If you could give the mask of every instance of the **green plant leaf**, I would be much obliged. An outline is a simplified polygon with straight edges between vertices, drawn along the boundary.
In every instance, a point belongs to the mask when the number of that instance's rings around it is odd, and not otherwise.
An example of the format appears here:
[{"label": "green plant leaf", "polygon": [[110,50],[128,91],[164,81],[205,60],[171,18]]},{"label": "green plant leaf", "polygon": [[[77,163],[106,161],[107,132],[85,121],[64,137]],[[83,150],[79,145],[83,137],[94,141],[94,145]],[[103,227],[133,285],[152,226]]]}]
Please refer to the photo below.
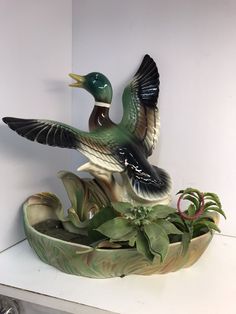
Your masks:
[{"label": "green plant leaf", "polygon": [[215,211],[219,213],[224,216],[225,220],[226,218],[226,216],[223,210],[222,211],[222,206],[219,198],[217,194],[208,192],[206,193],[204,193],[204,199],[206,200],[210,200],[210,201],[205,203],[204,207],[205,211]]},{"label": "green plant leaf", "polygon": [[88,241],[92,247],[93,245],[94,247],[94,243],[97,243],[102,240],[106,240],[107,238],[107,237],[103,235],[99,232],[95,230],[88,230]]},{"label": "green plant leaf", "polygon": [[98,231],[103,234],[109,238],[113,240],[118,240],[126,235],[131,232],[134,228],[127,220],[121,217],[117,217],[104,223],[96,229]]},{"label": "green plant leaf", "polygon": [[219,213],[226,219],[226,216],[223,210],[217,207],[210,207],[208,208],[207,208],[206,212],[215,211]]},{"label": "green plant leaf", "polygon": [[119,239],[118,240],[112,239],[110,240],[115,242],[118,241],[131,241],[132,243],[133,239],[134,238],[135,238],[137,234],[137,230],[135,229],[133,229],[133,230],[123,236],[119,237]]},{"label": "green plant leaf", "polygon": [[144,234],[140,231],[137,233],[136,242],[136,248],[139,253],[143,255],[151,262],[153,261],[154,257],[154,255],[150,252],[149,248],[149,244],[147,239]]},{"label": "green plant leaf", "polygon": [[177,194],[183,194],[182,196],[183,200],[189,200],[195,207],[195,211],[199,209],[200,205],[200,198],[201,192],[199,190],[191,188],[187,188],[187,189],[179,191]]},{"label": "green plant leaf", "polygon": [[169,241],[168,236],[163,227],[155,223],[150,223],[152,224],[144,225],[144,231],[149,243],[149,247],[152,254],[159,254],[161,257],[162,262],[165,258],[168,251],[169,245]]},{"label": "green plant leaf", "polygon": [[135,245],[137,237],[138,232],[136,232],[133,234],[134,235],[130,237],[129,240],[129,245],[132,247]]},{"label": "green plant leaf", "polygon": [[175,223],[173,222],[178,222],[180,224],[184,226],[184,222],[183,220],[178,213],[174,213],[176,214],[171,214],[168,218],[169,221]]},{"label": "green plant leaf", "polygon": [[133,207],[130,203],[126,202],[113,202],[111,203],[113,207],[116,211],[117,211],[122,214],[129,212],[132,207]]},{"label": "green plant leaf", "polygon": [[195,224],[196,226],[199,225],[203,225],[207,227],[208,227],[209,230],[214,230],[218,232],[221,232],[217,225],[214,223],[208,220],[204,220],[202,219],[201,221],[197,221],[199,222]]},{"label": "green plant leaf", "polygon": [[167,234],[183,234],[183,232],[178,229],[172,222],[168,221],[167,221],[164,219],[160,219],[156,221],[156,224],[160,226],[164,229]]},{"label": "green plant leaf", "polygon": [[149,247],[152,254],[157,255],[157,254],[160,255],[161,259],[161,262],[163,262],[168,252],[169,246],[169,240],[168,240],[164,237],[159,237],[159,239],[154,239],[154,237],[151,241],[149,238]]},{"label": "green plant leaf", "polygon": [[194,204],[195,206],[195,212],[199,207],[199,200],[195,197],[191,195],[187,195],[183,197],[184,200],[188,200]]},{"label": "green plant leaf", "polygon": [[161,236],[165,236],[167,239],[168,237],[163,227],[159,224],[155,222],[155,223],[148,224],[143,226],[145,233],[148,237],[150,239],[155,239]]},{"label": "green plant leaf", "polygon": [[181,190],[175,195],[182,194],[184,193],[185,195],[189,194],[194,197],[198,200],[198,196],[200,193],[200,191],[196,189],[192,188],[186,188],[185,190]]},{"label": "green plant leaf", "polygon": [[204,199],[207,199],[215,201],[217,205],[221,208],[221,203],[219,198],[217,194],[208,192],[207,192],[205,193],[204,194]]},{"label": "green plant leaf", "polygon": [[116,217],[118,217],[117,216],[112,207],[111,207],[108,206],[103,208],[98,212],[89,220],[89,224],[88,227],[90,230],[98,228],[101,225],[107,221],[108,221]]},{"label": "green plant leaf", "polygon": [[211,201],[207,202],[204,204],[204,210],[205,210],[212,206],[216,206],[216,203]]},{"label": "green plant leaf", "polygon": [[201,216],[192,222],[193,224],[194,225],[198,223],[199,221],[206,220],[214,222],[214,220],[209,211],[207,211],[203,213],[202,212]]},{"label": "green plant leaf", "polygon": [[197,224],[199,225],[194,225],[193,232],[193,238],[198,237],[201,235],[205,234],[205,233],[209,232],[209,230],[205,225]]},{"label": "green plant leaf", "polygon": [[177,214],[173,214],[168,217],[168,221],[169,221],[174,224],[177,228],[183,232],[187,232],[188,229],[185,222],[179,215],[180,214],[175,213]]},{"label": "green plant leaf", "polygon": [[94,230],[107,221],[112,219],[116,217],[117,216],[114,210],[111,206],[108,206],[103,208],[98,212],[89,220],[88,229],[88,235],[90,243],[98,241],[102,239],[104,240],[105,236],[103,235],[99,232],[95,230]]},{"label": "green plant leaf", "polygon": [[155,219],[165,218],[171,214],[176,213],[176,209],[172,207],[165,205],[157,205],[151,208],[153,209],[148,213],[147,218],[151,220],[157,220]]},{"label": "green plant leaf", "polygon": [[196,212],[196,210],[195,205],[191,204],[190,204],[187,210],[189,216],[193,216]]},{"label": "green plant leaf", "polygon": [[185,232],[184,234],[183,232],[182,239],[182,250],[181,255],[184,256],[185,256],[188,250],[191,239],[191,235],[187,232]]}]

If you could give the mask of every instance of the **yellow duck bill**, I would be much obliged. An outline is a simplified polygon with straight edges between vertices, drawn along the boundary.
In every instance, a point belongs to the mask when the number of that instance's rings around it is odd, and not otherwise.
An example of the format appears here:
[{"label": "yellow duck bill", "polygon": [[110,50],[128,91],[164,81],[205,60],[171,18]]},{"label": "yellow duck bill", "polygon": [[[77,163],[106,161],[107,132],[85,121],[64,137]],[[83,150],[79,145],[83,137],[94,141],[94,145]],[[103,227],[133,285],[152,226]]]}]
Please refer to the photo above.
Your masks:
[{"label": "yellow duck bill", "polygon": [[68,85],[71,87],[83,87],[85,81],[85,77],[83,76],[78,75],[76,74],[70,73],[69,76],[77,82],[70,84]]}]

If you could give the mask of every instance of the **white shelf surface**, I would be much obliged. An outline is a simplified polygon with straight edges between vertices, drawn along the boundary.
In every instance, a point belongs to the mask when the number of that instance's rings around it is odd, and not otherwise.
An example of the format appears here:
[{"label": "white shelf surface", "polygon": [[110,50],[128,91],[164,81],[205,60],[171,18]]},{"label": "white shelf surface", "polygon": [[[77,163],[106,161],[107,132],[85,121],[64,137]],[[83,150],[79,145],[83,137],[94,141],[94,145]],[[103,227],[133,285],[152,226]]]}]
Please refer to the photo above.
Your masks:
[{"label": "white shelf surface", "polygon": [[[133,314],[149,313],[181,314],[194,313],[214,314],[223,313],[236,314],[235,300],[236,290],[236,238],[216,235],[213,239],[208,249],[198,262],[190,268],[181,270],[177,272],[164,275],[141,276],[133,275],[123,278],[101,279],[91,279],[65,274],[42,262],[38,258],[29,246],[26,240],[0,254],[0,294],[6,294],[33,302],[64,310],[73,313],[115,313]],[[31,299],[23,296],[31,295]],[[14,291],[18,292],[18,295],[14,295]]]}]

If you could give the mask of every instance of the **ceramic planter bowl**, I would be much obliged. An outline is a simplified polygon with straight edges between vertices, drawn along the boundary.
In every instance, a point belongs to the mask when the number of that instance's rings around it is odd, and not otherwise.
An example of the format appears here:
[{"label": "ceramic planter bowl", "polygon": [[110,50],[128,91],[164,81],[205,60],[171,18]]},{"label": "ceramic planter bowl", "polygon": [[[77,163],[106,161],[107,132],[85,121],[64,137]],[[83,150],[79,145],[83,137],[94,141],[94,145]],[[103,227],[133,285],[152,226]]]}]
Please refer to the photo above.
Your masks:
[{"label": "ceramic planter bowl", "polygon": [[[193,239],[185,256],[182,255],[182,246],[180,242],[170,244],[168,253],[162,264],[157,256],[152,264],[134,249],[95,249],[89,246],[83,245],[62,240],[44,234],[37,231],[33,226],[43,221],[50,219],[57,219],[55,212],[55,206],[52,205],[46,196],[49,194],[44,193],[31,196],[24,205],[24,223],[26,235],[31,246],[42,261],[53,266],[66,273],[95,278],[105,278],[123,276],[131,274],[149,275],[154,274],[162,274],[175,271],[181,268],[190,266],[196,262],[207,248],[214,234],[210,232]],[[217,225],[218,223],[218,214],[213,214],[212,217]]]}]

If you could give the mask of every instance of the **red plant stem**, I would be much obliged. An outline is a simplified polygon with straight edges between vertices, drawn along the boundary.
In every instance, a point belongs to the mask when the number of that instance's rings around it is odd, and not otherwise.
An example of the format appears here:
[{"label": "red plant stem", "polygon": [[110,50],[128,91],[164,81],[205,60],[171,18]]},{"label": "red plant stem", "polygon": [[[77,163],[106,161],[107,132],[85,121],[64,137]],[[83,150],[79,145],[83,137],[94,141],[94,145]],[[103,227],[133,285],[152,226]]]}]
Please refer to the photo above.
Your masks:
[{"label": "red plant stem", "polygon": [[180,206],[181,201],[185,193],[182,193],[179,198],[177,202],[177,209],[179,213],[179,214],[183,219],[192,221],[198,218],[204,211],[204,194],[202,193],[200,193],[200,204],[199,208],[193,216],[190,216],[181,211]]}]

